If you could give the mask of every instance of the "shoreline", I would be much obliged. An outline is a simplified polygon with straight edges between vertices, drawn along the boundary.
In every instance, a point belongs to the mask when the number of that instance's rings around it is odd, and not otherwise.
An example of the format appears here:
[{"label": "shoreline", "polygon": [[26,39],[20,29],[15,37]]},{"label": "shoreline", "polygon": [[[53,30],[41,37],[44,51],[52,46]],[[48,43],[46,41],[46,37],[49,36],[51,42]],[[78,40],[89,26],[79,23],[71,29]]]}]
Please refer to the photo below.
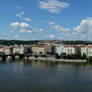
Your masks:
[{"label": "shoreline", "polygon": [[87,60],[83,60],[75,59],[77,60],[73,59],[62,59],[50,58],[39,57],[37,58],[33,57],[29,57],[29,58],[24,59],[31,62],[32,61],[38,61],[51,63],[87,63]]}]

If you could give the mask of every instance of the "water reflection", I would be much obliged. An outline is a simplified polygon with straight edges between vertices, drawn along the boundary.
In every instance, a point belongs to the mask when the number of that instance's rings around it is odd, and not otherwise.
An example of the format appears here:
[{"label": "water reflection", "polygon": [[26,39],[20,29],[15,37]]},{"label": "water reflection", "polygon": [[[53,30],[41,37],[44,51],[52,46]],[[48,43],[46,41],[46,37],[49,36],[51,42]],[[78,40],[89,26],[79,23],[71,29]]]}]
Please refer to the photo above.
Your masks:
[{"label": "water reflection", "polygon": [[38,62],[33,62],[15,61],[11,61],[13,62],[0,63],[0,91],[3,92],[8,92],[6,91],[15,92],[92,92],[92,64],[63,64],[65,63],[59,64],[48,63]]},{"label": "water reflection", "polygon": [[15,72],[22,72],[24,68],[24,64],[21,60],[20,62],[13,62],[12,65],[12,70]]}]

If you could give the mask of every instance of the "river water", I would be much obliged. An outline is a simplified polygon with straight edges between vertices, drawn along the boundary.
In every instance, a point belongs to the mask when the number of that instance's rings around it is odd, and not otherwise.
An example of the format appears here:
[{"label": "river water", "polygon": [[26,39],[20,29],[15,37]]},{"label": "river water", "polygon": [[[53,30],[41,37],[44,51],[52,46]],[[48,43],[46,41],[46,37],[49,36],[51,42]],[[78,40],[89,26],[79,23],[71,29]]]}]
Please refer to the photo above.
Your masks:
[{"label": "river water", "polygon": [[21,61],[15,61],[17,62],[0,63],[0,92],[92,92],[92,65],[90,64],[58,64],[42,63],[39,62],[25,63]]}]

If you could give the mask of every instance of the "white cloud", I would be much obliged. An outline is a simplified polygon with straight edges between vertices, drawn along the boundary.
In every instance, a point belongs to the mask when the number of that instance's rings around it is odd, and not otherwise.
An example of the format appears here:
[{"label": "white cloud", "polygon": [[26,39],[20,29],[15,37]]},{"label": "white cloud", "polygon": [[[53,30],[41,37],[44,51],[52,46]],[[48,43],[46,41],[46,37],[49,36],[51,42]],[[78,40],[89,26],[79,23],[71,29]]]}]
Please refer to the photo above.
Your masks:
[{"label": "white cloud", "polygon": [[14,22],[9,25],[12,27],[19,27],[20,25],[20,23],[18,22]]},{"label": "white cloud", "polygon": [[47,38],[50,39],[55,39],[55,35],[51,34],[50,35],[46,35]]},{"label": "white cloud", "polygon": [[74,32],[75,31],[83,33],[92,33],[92,18],[87,18],[83,20],[82,20],[80,24],[79,26],[78,24],[78,26],[74,28]]},{"label": "white cloud", "polygon": [[29,28],[31,26],[29,24],[25,23],[20,23],[20,27],[23,28]]},{"label": "white cloud", "polygon": [[70,39],[71,39],[72,35],[71,37],[72,33],[72,32],[70,28],[66,28],[62,26],[55,22],[51,21],[49,21],[48,24],[50,25],[51,29],[53,29],[57,31],[58,33],[59,31],[59,33],[58,37],[54,37],[56,38],[59,39],[65,39],[63,40]]},{"label": "white cloud", "polygon": [[[54,29],[59,32],[60,32],[61,38],[65,39],[78,40],[91,40],[92,38],[92,17],[88,17],[90,18],[86,18],[81,21],[79,25],[71,29],[67,28],[63,28],[65,27],[58,25],[59,24],[52,22],[53,23],[48,23],[52,26],[50,27]],[[72,30],[72,31],[71,32],[71,30]]]},{"label": "white cloud", "polygon": [[45,1],[40,1],[40,8],[43,9],[47,10],[48,12],[55,13],[59,13],[60,12],[65,8],[69,7],[69,3],[58,1],[60,0],[49,0]]},{"label": "white cloud", "polygon": [[17,14],[16,13],[16,17],[18,17],[23,20],[27,22],[28,22],[32,19],[28,17],[24,17],[22,16],[26,13],[23,11],[21,12]]},{"label": "white cloud", "polygon": [[34,28],[32,27],[28,24],[24,22],[19,23],[21,22],[14,22],[10,24],[11,27],[15,29],[19,30],[19,32],[24,33],[40,33],[44,32],[44,30],[40,28],[41,29]]},{"label": "white cloud", "polygon": [[21,18],[22,16],[23,14],[24,16],[24,11],[21,12],[17,14],[16,15],[16,16]]},{"label": "white cloud", "polygon": [[47,24],[51,25],[51,28],[56,30],[60,32],[70,32],[70,29],[68,28],[64,28],[64,27],[59,25],[55,22],[51,22],[51,21]]},{"label": "white cloud", "polygon": [[30,25],[26,23],[22,22],[23,23],[16,22],[14,22],[9,25],[12,27],[16,27],[14,28],[18,27],[22,28],[26,28],[30,27]]},{"label": "white cloud", "polygon": [[42,29],[30,28],[28,29],[20,29],[20,32],[23,33],[39,33],[37,34],[44,32],[44,30]]},{"label": "white cloud", "polygon": [[88,18],[86,18],[81,21],[80,25],[76,26],[78,27],[73,28],[73,35],[77,36],[76,39],[78,37],[80,39],[88,39],[86,40],[92,39],[92,17]]},{"label": "white cloud", "polygon": [[20,29],[20,32],[23,33],[32,33],[34,31],[25,29]]},{"label": "white cloud", "polygon": [[69,28],[65,28],[62,26],[56,24],[52,26],[52,28],[60,32],[70,32],[70,29]]},{"label": "white cloud", "polygon": [[40,33],[44,32],[44,30],[40,28],[40,29],[33,28],[35,33]]},{"label": "white cloud", "polygon": [[49,26],[50,25],[52,25],[56,24],[56,22],[50,21],[48,21]]},{"label": "white cloud", "polygon": [[22,33],[26,32],[26,30],[24,29],[20,29],[21,34]]},{"label": "white cloud", "polygon": [[28,22],[32,19],[31,18],[27,17],[25,17],[21,19],[25,20],[24,21]]},{"label": "white cloud", "polygon": [[16,35],[15,34],[14,39],[18,39],[19,37],[20,36]]}]

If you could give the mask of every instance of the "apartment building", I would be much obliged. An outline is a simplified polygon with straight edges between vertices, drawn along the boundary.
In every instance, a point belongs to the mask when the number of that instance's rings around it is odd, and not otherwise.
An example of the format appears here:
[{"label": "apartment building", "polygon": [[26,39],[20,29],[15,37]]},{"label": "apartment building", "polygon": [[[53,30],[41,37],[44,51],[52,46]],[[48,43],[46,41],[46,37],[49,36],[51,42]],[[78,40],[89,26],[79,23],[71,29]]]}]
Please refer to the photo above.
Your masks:
[{"label": "apartment building", "polygon": [[90,56],[92,56],[92,46],[84,46],[82,47],[81,48],[81,55],[85,54],[85,55],[89,57]]},{"label": "apartment building", "polygon": [[36,44],[38,45],[33,45],[31,46],[32,54],[37,55],[46,55],[46,51],[47,45],[43,44]]}]

